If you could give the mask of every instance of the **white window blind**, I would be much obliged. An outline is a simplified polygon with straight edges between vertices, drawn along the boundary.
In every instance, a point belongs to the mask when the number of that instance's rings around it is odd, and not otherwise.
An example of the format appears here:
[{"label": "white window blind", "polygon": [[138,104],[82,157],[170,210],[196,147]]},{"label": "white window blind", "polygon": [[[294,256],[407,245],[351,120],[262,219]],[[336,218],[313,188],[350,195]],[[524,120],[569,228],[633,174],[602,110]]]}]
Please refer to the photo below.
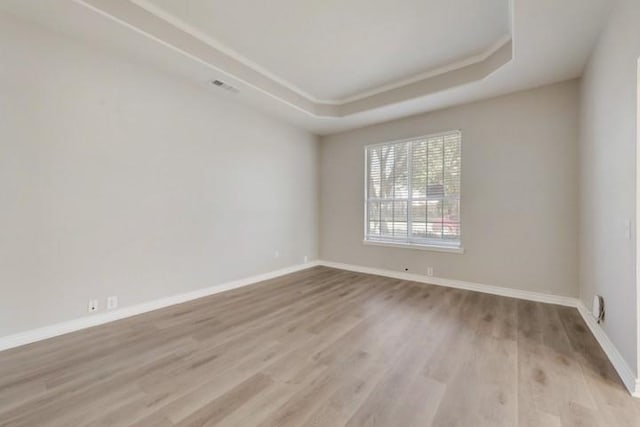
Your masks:
[{"label": "white window blind", "polygon": [[461,178],[461,150],[462,136],[458,130],[441,134],[426,136],[404,141],[372,145],[365,148],[366,170],[365,241],[373,242],[449,248],[461,248],[460,196]]}]

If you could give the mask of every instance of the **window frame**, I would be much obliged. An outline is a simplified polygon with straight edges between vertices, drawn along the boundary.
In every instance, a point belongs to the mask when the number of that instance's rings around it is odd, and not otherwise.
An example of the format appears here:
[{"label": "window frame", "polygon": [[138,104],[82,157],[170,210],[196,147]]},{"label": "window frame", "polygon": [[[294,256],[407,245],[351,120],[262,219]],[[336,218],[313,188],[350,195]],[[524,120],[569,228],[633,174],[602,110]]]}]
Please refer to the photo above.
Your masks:
[{"label": "window frame", "polygon": [[[407,138],[365,145],[363,150],[364,158],[364,198],[363,207],[364,212],[363,245],[380,246],[413,249],[460,254],[464,254],[463,239],[462,191],[462,166],[460,172],[460,190],[458,196],[458,201],[460,206],[459,241],[455,244],[448,244],[441,240],[433,240],[425,239],[421,242],[411,241],[410,237],[407,242],[396,241],[389,239],[371,239],[368,233],[368,198],[369,184],[368,180],[369,170],[369,164],[367,156],[369,149],[381,146],[404,143],[425,139],[434,138],[455,134],[459,135],[460,141],[460,158],[462,163],[463,153],[463,133],[461,129],[446,131]],[[407,228],[407,232],[410,236],[411,225],[409,201],[412,200],[410,187],[407,202],[408,215]],[[412,181],[412,162],[408,162],[408,180]]]}]

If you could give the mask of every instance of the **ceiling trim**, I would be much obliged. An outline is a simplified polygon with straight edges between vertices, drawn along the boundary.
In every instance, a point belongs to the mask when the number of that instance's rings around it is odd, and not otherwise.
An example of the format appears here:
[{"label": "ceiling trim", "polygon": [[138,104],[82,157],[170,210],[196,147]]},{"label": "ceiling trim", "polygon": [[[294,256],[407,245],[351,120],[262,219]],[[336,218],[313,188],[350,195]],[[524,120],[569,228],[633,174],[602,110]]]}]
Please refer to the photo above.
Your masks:
[{"label": "ceiling trim", "polygon": [[433,76],[364,98],[337,106],[339,113],[338,117],[343,117],[391,105],[441,92],[485,79],[492,74],[510,62],[513,58],[513,44],[510,38],[507,42],[481,61],[444,73]]},{"label": "ceiling trim", "polygon": [[351,96],[335,99],[323,99],[317,98],[296,85],[280,77],[243,55],[237,52],[218,40],[199,30],[185,21],[167,12],[149,0],[128,0],[172,24],[178,28],[208,44],[256,71],[261,73],[275,81],[317,104],[341,105],[356,101],[432,77],[465,67],[485,60],[511,40],[511,34],[505,34],[499,38],[491,45],[483,51],[467,58],[444,66],[434,68],[404,79],[386,84],[373,89],[366,90]]},{"label": "ceiling trim", "polygon": [[221,78],[231,82],[239,82],[314,117],[338,118],[368,111],[443,91],[484,79],[513,59],[512,35],[506,35],[498,40],[484,52],[448,66],[432,70],[349,97],[335,100],[318,100],[299,88],[284,80],[189,25],[161,10],[146,0],[72,0],[82,5],[170,48],[216,71],[212,78]]},{"label": "ceiling trim", "polygon": [[510,34],[505,34],[485,50],[478,54],[457,62],[420,73],[411,77],[380,86],[377,88],[361,92],[355,95],[335,100],[315,100],[315,102],[327,104],[341,105],[360,100],[366,98],[423,80],[453,71],[484,61],[506,45],[510,43],[512,38]]},{"label": "ceiling trim", "polygon": [[291,90],[313,102],[318,103],[322,102],[314,97],[309,93],[297,86],[276,75],[252,60],[232,49],[218,40],[199,30],[195,27],[167,12],[150,1],[146,0],[127,0],[161,18],[185,32],[203,41],[212,47],[227,55],[235,60],[260,73]]}]

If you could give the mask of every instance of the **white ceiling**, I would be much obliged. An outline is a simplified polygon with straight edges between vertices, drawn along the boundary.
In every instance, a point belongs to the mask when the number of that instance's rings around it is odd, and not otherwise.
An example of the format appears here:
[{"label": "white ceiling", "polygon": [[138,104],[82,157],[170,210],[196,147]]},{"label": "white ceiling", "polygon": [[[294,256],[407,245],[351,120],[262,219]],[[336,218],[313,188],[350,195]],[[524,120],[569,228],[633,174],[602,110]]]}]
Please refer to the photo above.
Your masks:
[{"label": "white ceiling", "polygon": [[306,0],[273,0],[269,1],[245,0],[132,0],[137,4],[169,20],[189,32],[199,35],[244,62],[256,66],[316,102],[337,102],[383,86],[412,78],[420,74],[442,68],[481,54],[510,35],[510,13],[508,0]]},{"label": "white ceiling", "polygon": [[[366,7],[361,0],[296,1],[292,0],[192,0],[188,6],[220,5],[243,22],[215,33],[203,27],[199,29],[162,10],[154,10],[145,0],[104,0],[1,0],[0,8],[20,17],[129,56],[132,60],[146,62],[194,82],[214,96],[233,97],[314,133],[327,134],[561,81],[580,76],[612,4],[613,0],[511,0],[511,40],[503,38],[477,56],[472,53],[477,31],[485,37],[478,47],[504,32],[505,24],[497,11],[502,10],[493,0],[424,0],[420,2],[370,0]],[[385,27],[384,5],[414,5],[413,14],[407,14],[406,9],[386,11],[395,18],[387,23],[397,29],[405,24],[414,26],[417,21],[431,22],[444,5],[475,7],[486,4],[489,11],[479,9],[484,21],[473,27],[450,20],[443,31],[422,30],[438,39],[437,48],[419,56],[411,54],[417,46],[433,46],[423,40],[402,48],[403,54],[396,56],[393,47],[375,50],[376,38],[367,41],[338,24],[344,22],[343,11],[355,19],[359,32],[378,35],[378,27]],[[299,39],[300,53],[288,56],[286,50],[297,43],[289,40],[286,49],[270,43],[278,38]],[[211,79],[221,79],[240,89],[236,94],[213,88],[209,83]],[[434,72],[428,71],[449,61],[459,61],[464,54],[473,56]],[[341,37],[329,51],[322,46],[337,32]],[[408,31],[390,35],[395,40],[410,40]],[[368,74],[370,66],[359,68],[361,60],[369,64],[384,64]],[[369,53],[359,57],[352,47],[360,46]],[[292,5],[296,14],[278,9],[284,4]],[[340,99],[363,91],[371,91],[351,100]],[[174,0],[152,0],[165,7],[167,3],[182,3]],[[370,5],[375,12],[368,13],[354,14],[357,9],[366,10]],[[333,102],[317,101],[316,97],[334,97]],[[333,59],[336,63],[314,60],[319,56]],[[288,20],[301,20],[304,15],[307,21],[288,24]],[[144,1],[149,10],[138,7]],[[486,28],[492,16],[496,21]],[[340,28],[327,27],[327,21]],[[323,26],[313,19],[323,19]],[[450,32],[456,32],[455,37],[448,38]]]}]

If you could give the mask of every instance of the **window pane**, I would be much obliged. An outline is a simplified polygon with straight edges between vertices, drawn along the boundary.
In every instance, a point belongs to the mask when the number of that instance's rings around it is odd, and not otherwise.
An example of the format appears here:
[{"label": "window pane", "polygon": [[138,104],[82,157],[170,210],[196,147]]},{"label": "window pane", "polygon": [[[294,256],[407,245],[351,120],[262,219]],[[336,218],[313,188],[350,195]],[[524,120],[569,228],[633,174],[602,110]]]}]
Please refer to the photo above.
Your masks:
[{"label": "window pane", "polygon": [[444,140],[444,188],[446,196],[459,195],[460,193],[460,180],[461,158],[461,147],[459,135],[453,135],[451,136],[446,136]]},{"label": "window pane", "polygon": [[368,174],[367,178],[368,182],[367,193],[369,199],[374,198],[378,198],[380,193],[381,165],[381,147],[367,149],[367,170]]},{"label": "window pane", "polygon": [[412,220],[414,221],[421,222],[419,221],[425,222],[426,218],[427,202],[425,201],[412,201]]},{"label": "window pane", "polygon": [[458,223],[445,220],[443,224],[443,239],[450,241],[459,241],[460,237],[460,224]]},{"label": "window pane", "polygon": [[427,238],[432,239],[441,239],[442,237],[442,222],[428,222],[427,225]]},{"label": "window pane", "polygon": [[380,221],[370,220],[368,224],[368,235],[371,236],[376,237],[380,235]]},{"label": "window pane", "polygon": [[393,192],[394,174],[395,152],[393,144],[388,146],[382,146],[380,149],[380,179],[379,198],[393,198]]},{"label": "window pane", "polygon": [[394,237],[407,237],[407,202],[400,201],[395,201],[394,204],[393,232]]},{"label": "window pane", "polygon": [[411,234],[415,237],[426,237],[426,217],[427,201],[412,201],[411,220],[412,220],[411,227]]},{"label": "window pane", "polygon": [[395,144],[394,157],[394,192],[393,197],[397,199],[404,199],[408,198],[408,143],[402,143],[400,144]]},{"label": "window pane", "polygon": [[444,137],[439,137],[437,138],[430,138],[428,141],[427,164],[428,186],[427,190],[429,197],[438,198],[442,198],[444,181],[443,176],[444,156],[444,152],[443,148],[444,144]]},{"label": "window pane", "polygon": [[367,218],[369,223],[368,230],[369,235],[380,235],[380,202],[376,201],[369,201],[367,204]]},{"label": "window pane", "polygon": [[412,145],[412,198],[425,198],[427,189],[427,140],[420,140],[418,141],[414,141]]},{"label": "window pane", "polygon": [[412,236],[415,238],[425,238],[427,237],[427,233],[426,231],[427,227],[427,223],[425,221],[419,222],[418,222],[414,220],[412,222]]},{"label": "window pane", "polygon": [[380,205],[381,218],[380,229],[380,235],[384,237],[393,237],[393,202],[381,202]]},{"label": "window pane", "polygon": [[403,222],[397,221],[393,224],[394,229],[393,234],[394,232],[394,238],[397,239],[401,239],[402,241],[406,241],[408,235],[407,234],[407,222]]},{"label": "window pane", "polygon": [[457,199],[447,199],[444,201],[443,212],[443,216],[445,220],[456,222],[460,222],[460,201]]},{"label": "window pane", "polygon": [[443,216],[443,212],[442,208],[443,204],[442,200],[427,200],[427,221],[434,222],[441,222],[442,216]]}]

